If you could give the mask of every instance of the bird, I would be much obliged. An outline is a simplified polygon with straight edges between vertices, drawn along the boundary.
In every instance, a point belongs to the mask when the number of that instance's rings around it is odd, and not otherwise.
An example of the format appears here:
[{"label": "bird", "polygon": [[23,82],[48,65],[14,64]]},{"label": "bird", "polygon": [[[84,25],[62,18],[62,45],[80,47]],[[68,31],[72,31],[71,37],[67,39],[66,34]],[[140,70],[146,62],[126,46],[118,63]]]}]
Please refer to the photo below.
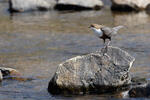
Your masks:
[{"label": "bird", "polygon": [[[114,27],[113,28],[102,25],[96,24],[92,24],[88,27],[92,29],[90,30],[93,30],[96,36],[103,40],[105,47],[106,47],[110,44],[112,36],[116,35],[119,29],[123,28],[125,26],[121,25]],[[109,41],[105,46],[106,39],[110,40]]]}]

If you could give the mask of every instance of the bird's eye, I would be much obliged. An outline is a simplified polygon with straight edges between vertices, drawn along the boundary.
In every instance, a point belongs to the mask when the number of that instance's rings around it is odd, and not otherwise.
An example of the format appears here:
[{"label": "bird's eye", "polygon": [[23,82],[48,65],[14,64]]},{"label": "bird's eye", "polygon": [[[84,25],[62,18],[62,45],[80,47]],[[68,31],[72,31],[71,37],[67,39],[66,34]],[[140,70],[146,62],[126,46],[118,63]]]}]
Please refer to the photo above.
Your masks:
[{"label": "bird's eye", "polygon": [[94,27],[92,24],[90,27]]}]

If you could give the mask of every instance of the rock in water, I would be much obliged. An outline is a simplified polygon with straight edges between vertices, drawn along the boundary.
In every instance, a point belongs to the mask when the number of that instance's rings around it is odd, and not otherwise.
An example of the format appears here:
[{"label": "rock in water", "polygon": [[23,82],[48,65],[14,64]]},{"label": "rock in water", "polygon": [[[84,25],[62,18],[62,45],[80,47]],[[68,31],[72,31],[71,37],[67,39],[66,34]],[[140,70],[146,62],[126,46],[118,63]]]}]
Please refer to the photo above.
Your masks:
[{"label": "rock in water", "polygon": [[122,10],[120,9],[125,10],[133,10],[131,9],[138,10],[142,10],[146,8],[149,3],[150,5],[150,0],[111,0],[112,2],[112,9],[115,10]]},{"label": "rock in water", "polygon": [[129,92],[129,96],[133,98],[142,97],[146,98],[150,98],[150,83],[145,86],[138,87],[132,88]]},{"label": "rock in water", "polygon": [[0,67],[0,81],[4,80],[2,79],[4,78],[10,76],[8,77],[16,76],[20,76],[21,75],[17,70],[10,68]]},{"label": "rock in water", "polygon": [[51,8],[53,8],[56,3],[56,0],[9,0],[9,8],[10,12],[21,12],[31,10],[47,10]]},{"label": "rock in water", "polygon": [[105,49],[100,50],[102,51],[97,51],[96,53],[92,53],[87,55],[79,56],[75,57],[64,62],[59,65],[57,70],[55,74],[49,83],[48,90],[49,92],[53,94],[67,93],[71,94],[69,93],[75,94],[84,93],[89,92],[87,93],[93,92],[100,93],[116,91],[120,87],[130,84],[131,80],[129,73],[129,71],[135,59],[126,52],[120,49],[120,48],[108,46],[107,53],[104,54]]},{"label": "rock in water", "polygon": [[87,1],[83,0],[58,0],[57,4],[56,9],[61,10],[84,10],[88,9],[86,10],[90,9],[94,9],[98,10],[103,6],[103,2],[100,0],[85,0]]},{"label": "rock in water", "polygon": [[18,73],[20,72],[16,70],[11,68],[0,67],[0,71],[1,71],[3,77],[8,76],[20,76],[21,74],[22,73]]}]

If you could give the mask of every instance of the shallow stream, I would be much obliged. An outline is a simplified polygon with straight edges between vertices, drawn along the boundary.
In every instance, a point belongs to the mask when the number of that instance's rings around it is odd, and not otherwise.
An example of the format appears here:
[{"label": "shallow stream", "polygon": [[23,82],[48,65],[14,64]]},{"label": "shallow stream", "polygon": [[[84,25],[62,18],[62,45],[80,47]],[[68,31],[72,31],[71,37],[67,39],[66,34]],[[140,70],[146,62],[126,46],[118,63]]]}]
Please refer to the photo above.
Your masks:
[{"label": "shallow stream", "polygon": [[10,67],[19,70],[25,78],[32,78],[33,80],[24,81],[10,80],[5,80],[1,83],[0,90],[0,100],[58,100],[95,100],[102,99],[100,100],[114,99],[110,97],[119,98],[111,94],[107,95],[96,95],[74,96],[70,97],[54,96],[50,95],[47,91],[48,83],[51,78],[55,72],[57,68],[58,64],[65,60],[75,56],[90,53],[102,48],[102,41],[97,38],[93,34],[87,27],[92,23],[104,24],[111,27],[119,25],[125,25],[127,28],[122,29],[117,36],[113,38],[112,43],[113,46],[117,46],[129,52],[136,60],[131,70],[132,76],[139,76],[147,78],[149,81],[150,77],[150,16],[144,12],[135,13],[133,12],[129,13],[125,13],[111,12],[109,8],[105,8],[99,11],[92,11],[70,12],[62,12],[56,11],[40,12],[36,11],[32,12],[9,14],[7,10],[9,6],[4,2],[0,2],[0,65],[6,67]]}]

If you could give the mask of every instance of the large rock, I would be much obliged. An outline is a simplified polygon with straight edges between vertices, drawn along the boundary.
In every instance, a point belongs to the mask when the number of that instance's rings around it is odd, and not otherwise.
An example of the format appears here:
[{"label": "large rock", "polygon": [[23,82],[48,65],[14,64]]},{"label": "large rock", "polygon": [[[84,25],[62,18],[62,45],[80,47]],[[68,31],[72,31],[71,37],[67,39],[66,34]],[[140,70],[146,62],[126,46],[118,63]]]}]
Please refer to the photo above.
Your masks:
[{"label": "large rock", "polygon": [[125,10],[134,10],[132,9],[137,10],[142,10],[146,8],[149,3],[150,5],[150,0],[111,0],[112,2],[112,9],[115,10],[122,10],[120,9]]},{"label": "large rock", "polygon": [[56,3],[56,0],[9,0],[9,10],[12,12],[21,12],[31,10],[46,10],[50,9],[54,7]]},{"label": "large rock", "polygon": [[131,79],[129,73],[129,71],[135,59],[126,52],[116,47],[108,47],[108,49],[104,49],[104,48],[100,51],[95,52],[97,53],[92,53],[87,55],[79,56],[75,57],[64,62],[59,65],[57,70],[54,76],[49,83],[48,90],[50,93],[55,94],[66,93],[71,93],[75,94],[89,92],[94,92],[98,93],[109,92],[117,91],[120,87],[124,86],[128,86],[129,83],[130,85]]},{"label": "large rock", "polygon": [[58,0],[57,4],[56,9],[63,10],[74,10],[89,9],[94,9],[98,10],[99,9],[103,6],[103,2],[100,0],[85,0],[87,1],[83,0]]}]

